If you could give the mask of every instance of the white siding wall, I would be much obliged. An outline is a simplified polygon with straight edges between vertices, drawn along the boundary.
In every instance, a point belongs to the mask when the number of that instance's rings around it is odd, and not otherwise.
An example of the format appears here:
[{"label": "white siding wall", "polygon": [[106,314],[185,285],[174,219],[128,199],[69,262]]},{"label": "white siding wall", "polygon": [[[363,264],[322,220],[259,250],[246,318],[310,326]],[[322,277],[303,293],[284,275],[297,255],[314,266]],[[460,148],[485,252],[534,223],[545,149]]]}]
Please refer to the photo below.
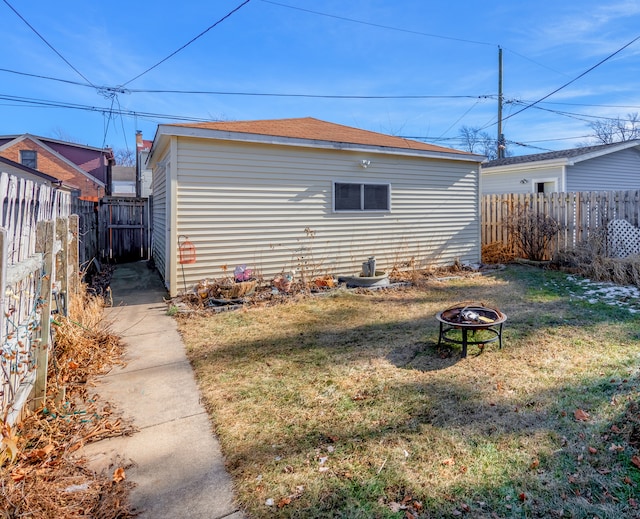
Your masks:
[{"label": "white siding wall", "polygon": [[149,151],[144,151],[140,153],[140,162],[141,166],[140,177],[140,191],[141,189],[140,197],[147,197],[151,196],[152,192],[151,186],[152,182],[152,171],[145,166]]},{"label": "white siding wall", "polygon": [[153,172],[152,181],[153,200],[152,225],[153,232],[152,239],[152,254],[156,267],[166,280],[168,278],[168,265],[166,255],[166,236],[167,228],[166,224],[167,192],[166,187],[167,183],[165,162],[162,162],[155,167]]},{"label": "white siding wall", "polygon": [[44,185],[51,186],[51,182],[45,179],[40,176],[32,174],[20,168],[5,164],[0,163],[0,171],[19,178],[32,181]]},{"label": "white siding wall", "polygon": [[567,168],[567,191],[627,190],[640,188],[640,152],[636,149],[627,149],[618,152],[581,162]]},{"label": "white siding wall", "polygon": [[[177,148],[177,224],[176,235],[187,235],[197,248],[197,263],[184,265],[187,287],[205,278],[212,278],[231,273],[236,265],[245,264],[267,278],[285,270],[306,268],[309,274],[355,274],[369,255],[375,255],[381,268],[388,269],[414,260],[417,266],[450,264],[457,258],[464,262],[478,262],[480,255],[478,205],[478,163],[425,159],[369,153],[236,143],[224,143],[179,137]],[[390,213],[332,213],[332,181],[391,183],[392,209]],[[183,289],[183,276],[181,265],[177,275],[177,286],[171,292]],[[366,170],[357,165],[364,158],[372,161]],[[158,191],[162,186],[154,183],[154,209]]]},{"label": "white siding wall", "polygon": [[[558,191],[563,190],[562,181],[562,166],[553,166],[555,167],[537,168],[533,168],[529,169],[525,167],[516,170],[501,172],[494,171],[494,168],[484,169],[482,171],[481,190],[482,194],[521,193],[529,193],[534,192],[534,187],[536,182],[544,182],[555,181],[557,186]],[[527,182],[522,183],[525,178]]]}]

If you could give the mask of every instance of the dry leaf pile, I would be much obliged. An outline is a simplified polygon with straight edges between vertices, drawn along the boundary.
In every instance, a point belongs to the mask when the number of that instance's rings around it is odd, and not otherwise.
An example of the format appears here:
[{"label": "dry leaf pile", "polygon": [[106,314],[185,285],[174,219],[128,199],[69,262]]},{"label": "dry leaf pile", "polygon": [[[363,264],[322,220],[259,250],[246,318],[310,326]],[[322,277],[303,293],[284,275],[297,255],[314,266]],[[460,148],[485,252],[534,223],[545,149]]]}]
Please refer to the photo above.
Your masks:
[{"label": "dry leaf pile", "polygon": [[111,334],[103,318],[103,300],[86,294],[71,300],[68,317],[55,316],[55,347],[49,364],[47,405],[28,415],[14,430],[3,424],[2,441],[6,448],[0,458],[0,489],[3,499],[0,517],[9,519],[21,517],[40,518],[67,518],[86,517],[109,519],[134,517],[128,503],[128,496],[131,486],[125,478],[126,462],[117,462],[110,474],[97,474],[87,468],[84,460],[76,452],[85,444],[105,438],[132,434],[134,427],[116,415],[111,405],[86,391],[93,377],[107,372],[115,364],[120,363],[123,351],[119,338]]},{"label": "dry leaf pile", "polygon": [[513,248],[501,242],[492,242],[492,243],[482,246],[481,256],[484,263],[494,264],[499,263],[510,263],[515,259],[515,255],[513,251]]}]

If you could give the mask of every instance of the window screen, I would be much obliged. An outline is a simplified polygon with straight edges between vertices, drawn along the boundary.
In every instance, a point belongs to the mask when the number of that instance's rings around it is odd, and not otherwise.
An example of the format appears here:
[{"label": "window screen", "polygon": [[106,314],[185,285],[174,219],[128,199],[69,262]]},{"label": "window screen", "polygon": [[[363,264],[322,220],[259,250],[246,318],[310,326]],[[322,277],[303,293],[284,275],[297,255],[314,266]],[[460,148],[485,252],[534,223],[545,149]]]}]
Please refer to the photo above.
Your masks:
[{"label": "window screen", "polygon": [[390,211],[390,184],[385,184],[334,183],[334,211]]},{"label": "window screen", "polygon": [[364,210],[388,210],[389,202],[389,192],[388,185],[367,185],[363,185],[364,191]]}]

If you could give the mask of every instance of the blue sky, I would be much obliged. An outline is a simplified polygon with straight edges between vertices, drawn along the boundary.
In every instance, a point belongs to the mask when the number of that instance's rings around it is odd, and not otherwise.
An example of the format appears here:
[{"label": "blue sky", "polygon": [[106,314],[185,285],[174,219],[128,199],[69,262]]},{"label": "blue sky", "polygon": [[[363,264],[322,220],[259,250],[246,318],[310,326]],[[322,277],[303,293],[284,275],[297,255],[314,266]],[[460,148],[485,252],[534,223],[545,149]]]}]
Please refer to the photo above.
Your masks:
[{"label": "blue sky", "polygon": [[[0,63],[0,135],[29,133],[93,145],[134,149],[136,129],[151,140],[159,123],[187,120],[250,120],[309,116],[351,126],[458,147],[460,126],[481,128],[492,135],[496,133],[499,46],[503,48],[504,132],[509,145],[513,155],[568,148],[590,140],[588,122],[598,118],[616,118],[640,111],[640,40],[620,50],[640,35],[640,2],[632,0],[535,1],[515,0],[505,2],[398,0],[249,0],[185,1],[127,2],[116,0],[108,2],[1,0],[0,7],[4,51]],[[568,86],[521,113],[514,113],[570,82]],[[239,9],[171,57],[176,51],[241,5]],[[606,59],[583,77],[579,76]]]}]

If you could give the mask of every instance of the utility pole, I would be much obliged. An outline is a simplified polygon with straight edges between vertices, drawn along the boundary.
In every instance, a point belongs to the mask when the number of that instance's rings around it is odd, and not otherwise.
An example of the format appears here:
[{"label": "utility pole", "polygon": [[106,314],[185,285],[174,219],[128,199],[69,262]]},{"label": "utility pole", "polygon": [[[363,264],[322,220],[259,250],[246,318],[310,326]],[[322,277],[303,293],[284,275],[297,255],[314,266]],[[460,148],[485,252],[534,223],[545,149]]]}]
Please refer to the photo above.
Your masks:
[{"label": "utility pole", "polygon": [[497,149],[497,159],[504,158],[505,154],[505,140],[502,129],[502,119],[503,97],[503,54],[501,46],[498,47],[499,53],[498,52],[499,66],[498,91],[498,104]]}]

